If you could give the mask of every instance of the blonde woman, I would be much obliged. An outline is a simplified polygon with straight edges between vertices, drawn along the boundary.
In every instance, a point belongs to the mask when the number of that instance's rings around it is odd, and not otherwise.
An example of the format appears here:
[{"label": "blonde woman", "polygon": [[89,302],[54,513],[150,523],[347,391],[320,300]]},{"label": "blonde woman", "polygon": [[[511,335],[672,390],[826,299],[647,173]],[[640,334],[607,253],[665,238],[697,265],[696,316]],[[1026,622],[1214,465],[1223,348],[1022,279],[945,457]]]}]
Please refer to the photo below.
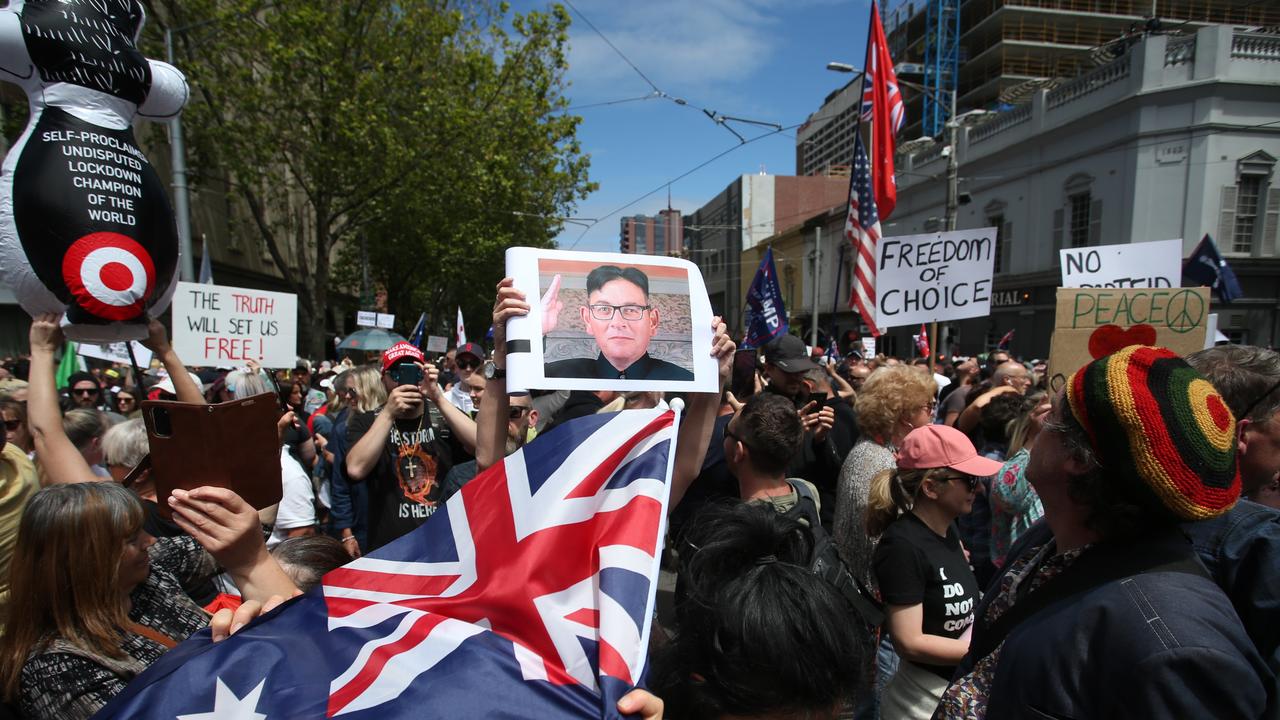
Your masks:
[{"label": "blonde woman", "polygon": [[866,531],[881,538],[874,555],[874,572],[887,612],[886,628],[901,662],[881,695],[881,717],[903,720],[928,720],[933,714],[955,668],[966,653],[980,588],[966,557],[954,522],[971,510],[979,478],[998,472],[1001,463],[979,456],[971,441],[961,432],[946,425],[926,425],[910,432],[899,445],[896,469],[883,471],[872,480]]}]

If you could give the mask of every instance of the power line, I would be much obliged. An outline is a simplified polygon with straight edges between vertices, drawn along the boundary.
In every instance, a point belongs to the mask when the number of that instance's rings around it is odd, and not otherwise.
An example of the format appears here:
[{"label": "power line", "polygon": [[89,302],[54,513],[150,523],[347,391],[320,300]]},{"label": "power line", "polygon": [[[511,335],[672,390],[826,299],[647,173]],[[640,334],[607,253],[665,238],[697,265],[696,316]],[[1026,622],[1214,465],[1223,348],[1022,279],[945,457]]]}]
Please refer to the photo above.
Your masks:
[{"label": "power line", "polygon": [[663,96],[655,92],[647,95],[623,99],[570,106],[562,109],[566,112],[627,103],[657,99]]}]

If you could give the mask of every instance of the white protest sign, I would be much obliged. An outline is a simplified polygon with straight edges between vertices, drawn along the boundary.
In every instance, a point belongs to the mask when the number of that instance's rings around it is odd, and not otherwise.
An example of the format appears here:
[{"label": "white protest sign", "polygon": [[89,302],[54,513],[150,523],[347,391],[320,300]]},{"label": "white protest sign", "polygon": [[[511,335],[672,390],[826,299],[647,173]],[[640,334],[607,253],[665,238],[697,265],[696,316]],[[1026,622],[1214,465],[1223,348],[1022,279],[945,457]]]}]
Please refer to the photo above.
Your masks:
[{"label": "white protest sign", "polygon": [[237,365],[253,359],[267,368],[293,367],[296,361],[297,298],[294,294],[181,282],[173,298],[173,347],[178,354],[188,365],[222,366]]},{"label": "white protest sign", "polygon": [[360,327],[377,327],[377,313],[370,311],[357,311],[356,325]]},{"label": "white protest sign", "polygon": [[1173,239],[1152,242],[1130,243],[1094,247],[1064,248],[1060,251],[1062,288],[1134,288],[1181,287],[1182,263],[1182,239]]},{"label": "white protest sign", "polygon": [[[124,342],[99,345],[83,343],[77,345],[77,353],[83,357],[94,358],[127,365],[131,364],[128,350]],[[137,341],[132,341],[133,351],[139,367],[144,369],[149,366],[153,352]]]},{"label": "white protest sign", "polygon": [[439,336],[429,335],[427,339],[426,351],[434,353],[445,353],[447,350],[448,338],[444,336]]},{"label": "white protest sign", "polygon": [[392,329],[394,325],[395,314],[385,314],[379,313],[376,317],[376,327],[384,329]]},{"label": "white protest sign", "polygon": [[982,228],[908,236],[883,238],[877,243],[876,322],[881,329],[939,321],[948,321],[988,315],[990,311],[996,228]]},{"label": "white protest sign", "polygon": [[876,353],[876,339],[873,337],[867,337],[865,336],[861,338],[862,352],[863,359],[870,359],[875,357]]}]

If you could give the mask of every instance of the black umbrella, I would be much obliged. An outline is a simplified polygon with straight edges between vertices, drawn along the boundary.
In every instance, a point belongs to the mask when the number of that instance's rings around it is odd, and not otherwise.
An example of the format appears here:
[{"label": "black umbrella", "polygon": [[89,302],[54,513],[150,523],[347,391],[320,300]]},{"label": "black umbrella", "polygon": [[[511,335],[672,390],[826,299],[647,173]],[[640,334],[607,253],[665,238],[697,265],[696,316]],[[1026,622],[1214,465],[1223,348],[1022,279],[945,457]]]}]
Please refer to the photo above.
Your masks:
[{"label": "black umbrella", "polygon": [[406,338],[393,332],[378,328],[365,328],[357,331],[349,335],[340,342],[336,349],[342,351],[380,353],[400,342],[407,342]]}]

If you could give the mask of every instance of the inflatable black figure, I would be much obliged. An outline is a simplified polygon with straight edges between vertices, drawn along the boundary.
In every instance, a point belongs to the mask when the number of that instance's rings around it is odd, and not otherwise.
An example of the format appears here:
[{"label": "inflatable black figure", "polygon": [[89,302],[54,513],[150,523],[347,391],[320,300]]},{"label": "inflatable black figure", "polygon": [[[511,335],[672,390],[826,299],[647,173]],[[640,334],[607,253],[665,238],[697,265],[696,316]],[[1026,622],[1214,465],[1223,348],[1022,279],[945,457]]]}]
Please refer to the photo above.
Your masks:
[{"label": "inflatable black figure", "polygon": [[61,312],[67,337],[78,341],[107,342],[146,337],[145,317],[165,310],[175,288],[179,254],[174,219],[162,181],[137,145],[131,126],[136,115],[156,120],[175,116],[187,102],[186,78],[171,65],[144,57],[135,46],[146,17],[138,0],[16,0],[0,11],[0,79],[22,86],[30,102],[30,118],[25,131],[6,156],[0,176],[0,276],[28,313]]}]

